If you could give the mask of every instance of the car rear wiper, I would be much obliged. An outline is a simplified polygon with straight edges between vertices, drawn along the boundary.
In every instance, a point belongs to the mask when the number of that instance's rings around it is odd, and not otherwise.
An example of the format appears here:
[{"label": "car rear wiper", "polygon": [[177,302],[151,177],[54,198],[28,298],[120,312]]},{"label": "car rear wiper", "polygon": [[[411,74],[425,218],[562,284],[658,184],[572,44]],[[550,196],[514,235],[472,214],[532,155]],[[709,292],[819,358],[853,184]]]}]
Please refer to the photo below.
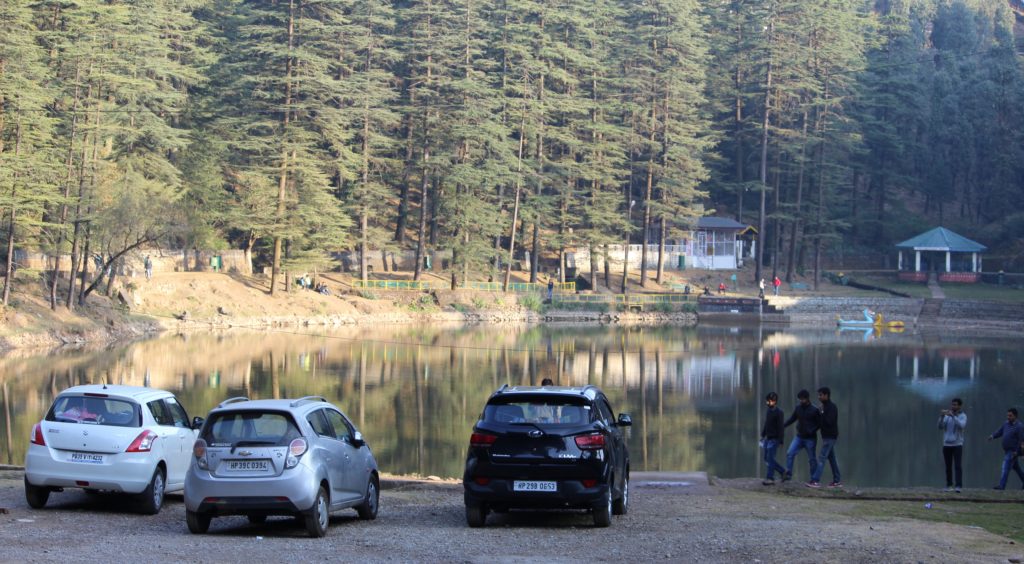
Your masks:
[{"label": "car rear wiper", "polygon": [[234,454],[235,449],[242,446],[272,446],[278,443],[275,441],[264,441],[246,440],[242,440],[244,441],[239,441],[233,444],[230,453]]},{"label": "car rear wiper", "polygon": [[533,422],[527,422],[513,422],[509,424],[519,426],[533,426],[543,434],[546,434],[546,431],[542,427],[537,424]]}]

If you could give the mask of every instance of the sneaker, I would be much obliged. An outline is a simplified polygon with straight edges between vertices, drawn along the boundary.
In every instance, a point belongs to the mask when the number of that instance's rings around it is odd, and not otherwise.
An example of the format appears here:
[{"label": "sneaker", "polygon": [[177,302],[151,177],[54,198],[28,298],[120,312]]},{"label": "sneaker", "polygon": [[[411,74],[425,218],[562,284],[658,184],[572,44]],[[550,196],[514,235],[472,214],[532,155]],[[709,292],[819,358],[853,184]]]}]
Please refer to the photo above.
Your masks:
[{"label": "sneaker", "polygon": [[947,486],[944,490],[946,492],[953,492],[954,490],[955,489],[951,486]]},{"label": "sneaker", "polygon": [[819,488],[821,487],[819,482],[814,481],[810,481],[805,484],[806,487],[811,488]]},{"label": "sneaker", "polygon": [[828,487],[833,488],[840,488],[842,487],[842,483],[837,481],[834,481],[830,483]]},{"label": "sneaker", "polygon": [[961,488],[959,487],[957,487],[954,489],[955,493],[961,493]]},{"label": "sneaker", "polygon": [[775,485],[775,481],[773,479],[771,480],[767,479],[763,481],[762,480],[762,485],[766,486],[770,486]]}]

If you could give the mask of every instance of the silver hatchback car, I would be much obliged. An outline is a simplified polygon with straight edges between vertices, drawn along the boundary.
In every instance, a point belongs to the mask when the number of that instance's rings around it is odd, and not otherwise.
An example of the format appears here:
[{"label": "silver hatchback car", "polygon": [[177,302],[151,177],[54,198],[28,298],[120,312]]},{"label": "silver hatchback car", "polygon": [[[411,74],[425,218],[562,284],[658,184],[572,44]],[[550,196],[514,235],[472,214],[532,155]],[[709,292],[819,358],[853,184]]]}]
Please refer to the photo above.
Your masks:
[{"label": "silver hatchback car", "polygon": [[330,512],[353,507],[361,519],[376,519],[379,501],[379,478],[377,464],[367,443],[342,411],[318,395],[292,400],[253,400],[234,398],[225,401],[210,412],[195,443],[185,482],[186,523],[193,534],[206,533],[214,516],[246,515],[252,523],[261,523],[270,515],[292,515],[302,518],[310,537],[321,537],[326,534]]}]

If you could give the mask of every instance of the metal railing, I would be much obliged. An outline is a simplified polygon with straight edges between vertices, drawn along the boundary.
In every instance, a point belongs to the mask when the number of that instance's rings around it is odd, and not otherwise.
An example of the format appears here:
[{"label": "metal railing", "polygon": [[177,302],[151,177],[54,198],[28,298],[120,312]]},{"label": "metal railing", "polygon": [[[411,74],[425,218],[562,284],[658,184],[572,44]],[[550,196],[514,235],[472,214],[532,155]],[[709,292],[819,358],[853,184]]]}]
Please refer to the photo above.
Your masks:
[{"label": "metal railing", "polygon": [[[662,303],[682,303],[690,301],[691,295],[683,294],[555,294],[552,301],[556,304],[563,303],[610,304],[631,306],[632,305],[642,305]],[[693,295],[695,301],[697,296]]]},{"label": "metal railing", "polygon": [[[365,281],[357,280],[353,282],[353,289],[369,289],[407,291],[449,290],[450,285],[442,282],[432,281],[384,280],[369,280]],[[515,282],[509,284],[509,291],[517,293],[530,293],[535,292],[542,293],[547,291],[547,283],[533,283]],[[459,289],[494,292],[503,292],[503,284],[499,282],[467,282],[460,286]],[[576,282],[554,283],[554,291],[572,293],[576,291]]]}]

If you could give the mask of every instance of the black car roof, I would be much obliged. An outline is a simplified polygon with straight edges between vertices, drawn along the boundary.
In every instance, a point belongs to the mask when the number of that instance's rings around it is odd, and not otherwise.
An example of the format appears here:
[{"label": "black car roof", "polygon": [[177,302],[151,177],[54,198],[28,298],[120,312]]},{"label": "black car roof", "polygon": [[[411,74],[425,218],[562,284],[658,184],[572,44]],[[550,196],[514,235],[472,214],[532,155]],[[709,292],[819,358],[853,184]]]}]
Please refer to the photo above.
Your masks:
[{"label": "black car roof", "polygon": [[588,385],[580,387],[562,386],[510,386],[506,384],[492,394],[491,399],[498,397],[519,394],[565,396],[584,397],[590,400],[596,399],[602,392],[596,385]]}]

